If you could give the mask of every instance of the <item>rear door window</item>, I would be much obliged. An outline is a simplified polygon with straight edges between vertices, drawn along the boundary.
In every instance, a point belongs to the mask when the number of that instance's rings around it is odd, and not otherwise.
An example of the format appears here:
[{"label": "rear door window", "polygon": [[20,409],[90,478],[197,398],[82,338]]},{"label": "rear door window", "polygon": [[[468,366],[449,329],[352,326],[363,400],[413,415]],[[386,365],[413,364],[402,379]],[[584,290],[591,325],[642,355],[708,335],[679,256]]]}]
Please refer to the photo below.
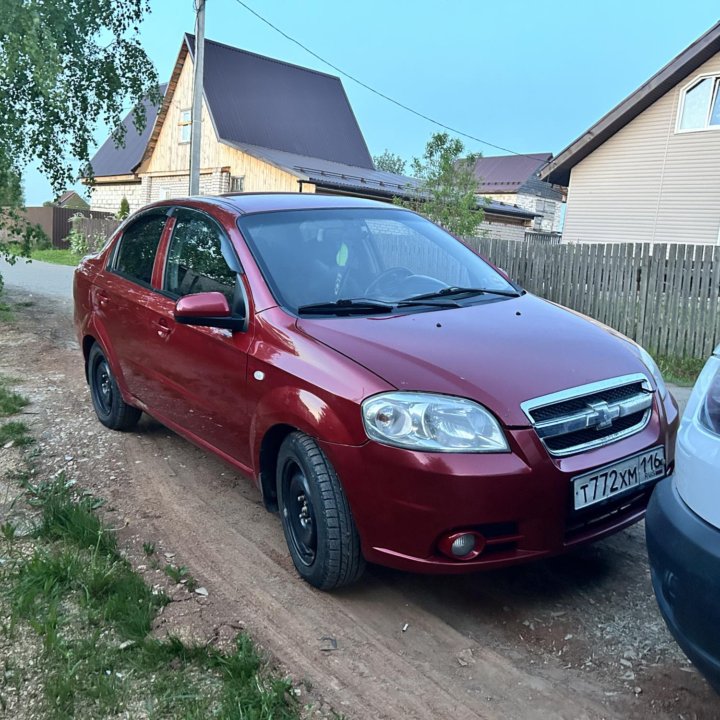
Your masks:
[{"label": "rear door window", "polygon": [[151,283],[153,267],[160,240],[167,221],[167,215],[153,215],[141,217],[124,230],[113,264],[113,270],[128,279],[149,287]]}]

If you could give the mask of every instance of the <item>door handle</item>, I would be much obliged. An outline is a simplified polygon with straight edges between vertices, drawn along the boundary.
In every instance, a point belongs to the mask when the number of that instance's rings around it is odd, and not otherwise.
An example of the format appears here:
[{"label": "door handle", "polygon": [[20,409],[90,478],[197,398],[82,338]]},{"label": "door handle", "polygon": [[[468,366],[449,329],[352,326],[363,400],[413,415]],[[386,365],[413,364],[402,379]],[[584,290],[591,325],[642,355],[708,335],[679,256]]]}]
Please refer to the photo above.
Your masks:
[{"label": "door handle", "polygon": [[100,308],[104,308],[108,306],[109,302],[109,298],[104,291],[100,290],[97,294],[97,298],[98,304]]},{"label": "door handle", "polygon": [[168,338],[171,332],[171,328],[168,323],[164,320],[158,320],[155,324],[157,335],[163,339]]}]

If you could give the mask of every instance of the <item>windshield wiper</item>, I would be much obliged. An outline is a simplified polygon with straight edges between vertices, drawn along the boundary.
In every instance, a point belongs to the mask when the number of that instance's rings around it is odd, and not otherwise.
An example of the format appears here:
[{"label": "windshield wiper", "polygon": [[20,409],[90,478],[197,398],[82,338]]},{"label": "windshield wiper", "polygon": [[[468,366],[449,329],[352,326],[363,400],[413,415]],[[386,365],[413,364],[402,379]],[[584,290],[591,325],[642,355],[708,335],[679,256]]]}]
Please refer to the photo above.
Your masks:
[{"label": "windshield wiper", "polygon": [[333,302],[326,302],[303,305],[298,308],[298,314],[311,315],[340,315],[363,314],[390,313],[394,309],[394,305],[376,301],[366,300],[341,299]]},{"label": "windshield wiper", "polygon": [[518,297],[522,294],[517,291],[496,290],[487,288],[477,288],[452,286],[440,289],[440,290],[413,296],[406,298],[404,302],[418,301],[427,299],[453,297],[465,295],[470,296],[484,294],[492,294],[509,297]]}]

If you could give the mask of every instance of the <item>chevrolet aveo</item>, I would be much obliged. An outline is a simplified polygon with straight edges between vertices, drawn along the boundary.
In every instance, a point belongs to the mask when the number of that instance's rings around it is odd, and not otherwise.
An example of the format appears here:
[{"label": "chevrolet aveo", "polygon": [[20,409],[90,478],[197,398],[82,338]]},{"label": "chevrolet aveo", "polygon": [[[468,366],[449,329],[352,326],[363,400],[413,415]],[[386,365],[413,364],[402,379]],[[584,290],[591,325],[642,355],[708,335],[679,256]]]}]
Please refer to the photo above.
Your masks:
[{"label": "chevrolet aveo", "polygon": [[118,431],[134,426],[143,411],[254,479],[269,511],[279,511],[289,551],[299,574],[317,588],[330,589],[356,581],[368,561],[410,571],[456,573],[497,567],[553,555],[620,530],[643,517],[653,485],[671,472],[678,411],[651,357],[636,344],[592,320],[526,293],[498,270],[440,228],[416,214],[381,202],[306,194],[245,194],[169,201],[148,206],[128,219],[99,254],[85,258],[74,275],[75,321],[95,411],[103,424]]}]

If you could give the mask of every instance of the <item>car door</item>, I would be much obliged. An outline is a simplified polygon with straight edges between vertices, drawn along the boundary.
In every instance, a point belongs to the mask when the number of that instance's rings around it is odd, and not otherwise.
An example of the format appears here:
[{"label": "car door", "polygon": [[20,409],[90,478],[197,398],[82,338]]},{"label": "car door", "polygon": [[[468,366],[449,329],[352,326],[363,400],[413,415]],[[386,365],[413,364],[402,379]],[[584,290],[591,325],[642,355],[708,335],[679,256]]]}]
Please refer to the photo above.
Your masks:
[{"label": "car door", "polygon": [[240,266],[231,244],[219,223],[203,212],[186,208],[178,208],[173,212],[174,222],[166,255],[162,287],[163,301],[153,307],[153,324],[162,329],[152,338],[156,367],[156,379],[159,384],[157,411],[159,418],[180,426],[186,432],[246,466],[250,465],[246,387],[247,354],[251,339],[250,330],[238,331],[181,324],[174,321],[174,307],[178,299],[187,295],[204,292],[222,292],[235,313],[248,313],[244,286],[239,274]]},{"label": "car door", "polygon": [[105,270],[98,278],[93,290],[92,302],[98,323],[104,332],[103,342],[125,385],[132,395],[150,408],[154,406],[152,373],[155,360],[149,350],[158,329],[150,322],[155,315],[158,304],[166,301],[153,286],[153,272],[157,253],[164,235],[169,228],[168,207],[155,209],[141,215],[126,227],[116,245]]}]

